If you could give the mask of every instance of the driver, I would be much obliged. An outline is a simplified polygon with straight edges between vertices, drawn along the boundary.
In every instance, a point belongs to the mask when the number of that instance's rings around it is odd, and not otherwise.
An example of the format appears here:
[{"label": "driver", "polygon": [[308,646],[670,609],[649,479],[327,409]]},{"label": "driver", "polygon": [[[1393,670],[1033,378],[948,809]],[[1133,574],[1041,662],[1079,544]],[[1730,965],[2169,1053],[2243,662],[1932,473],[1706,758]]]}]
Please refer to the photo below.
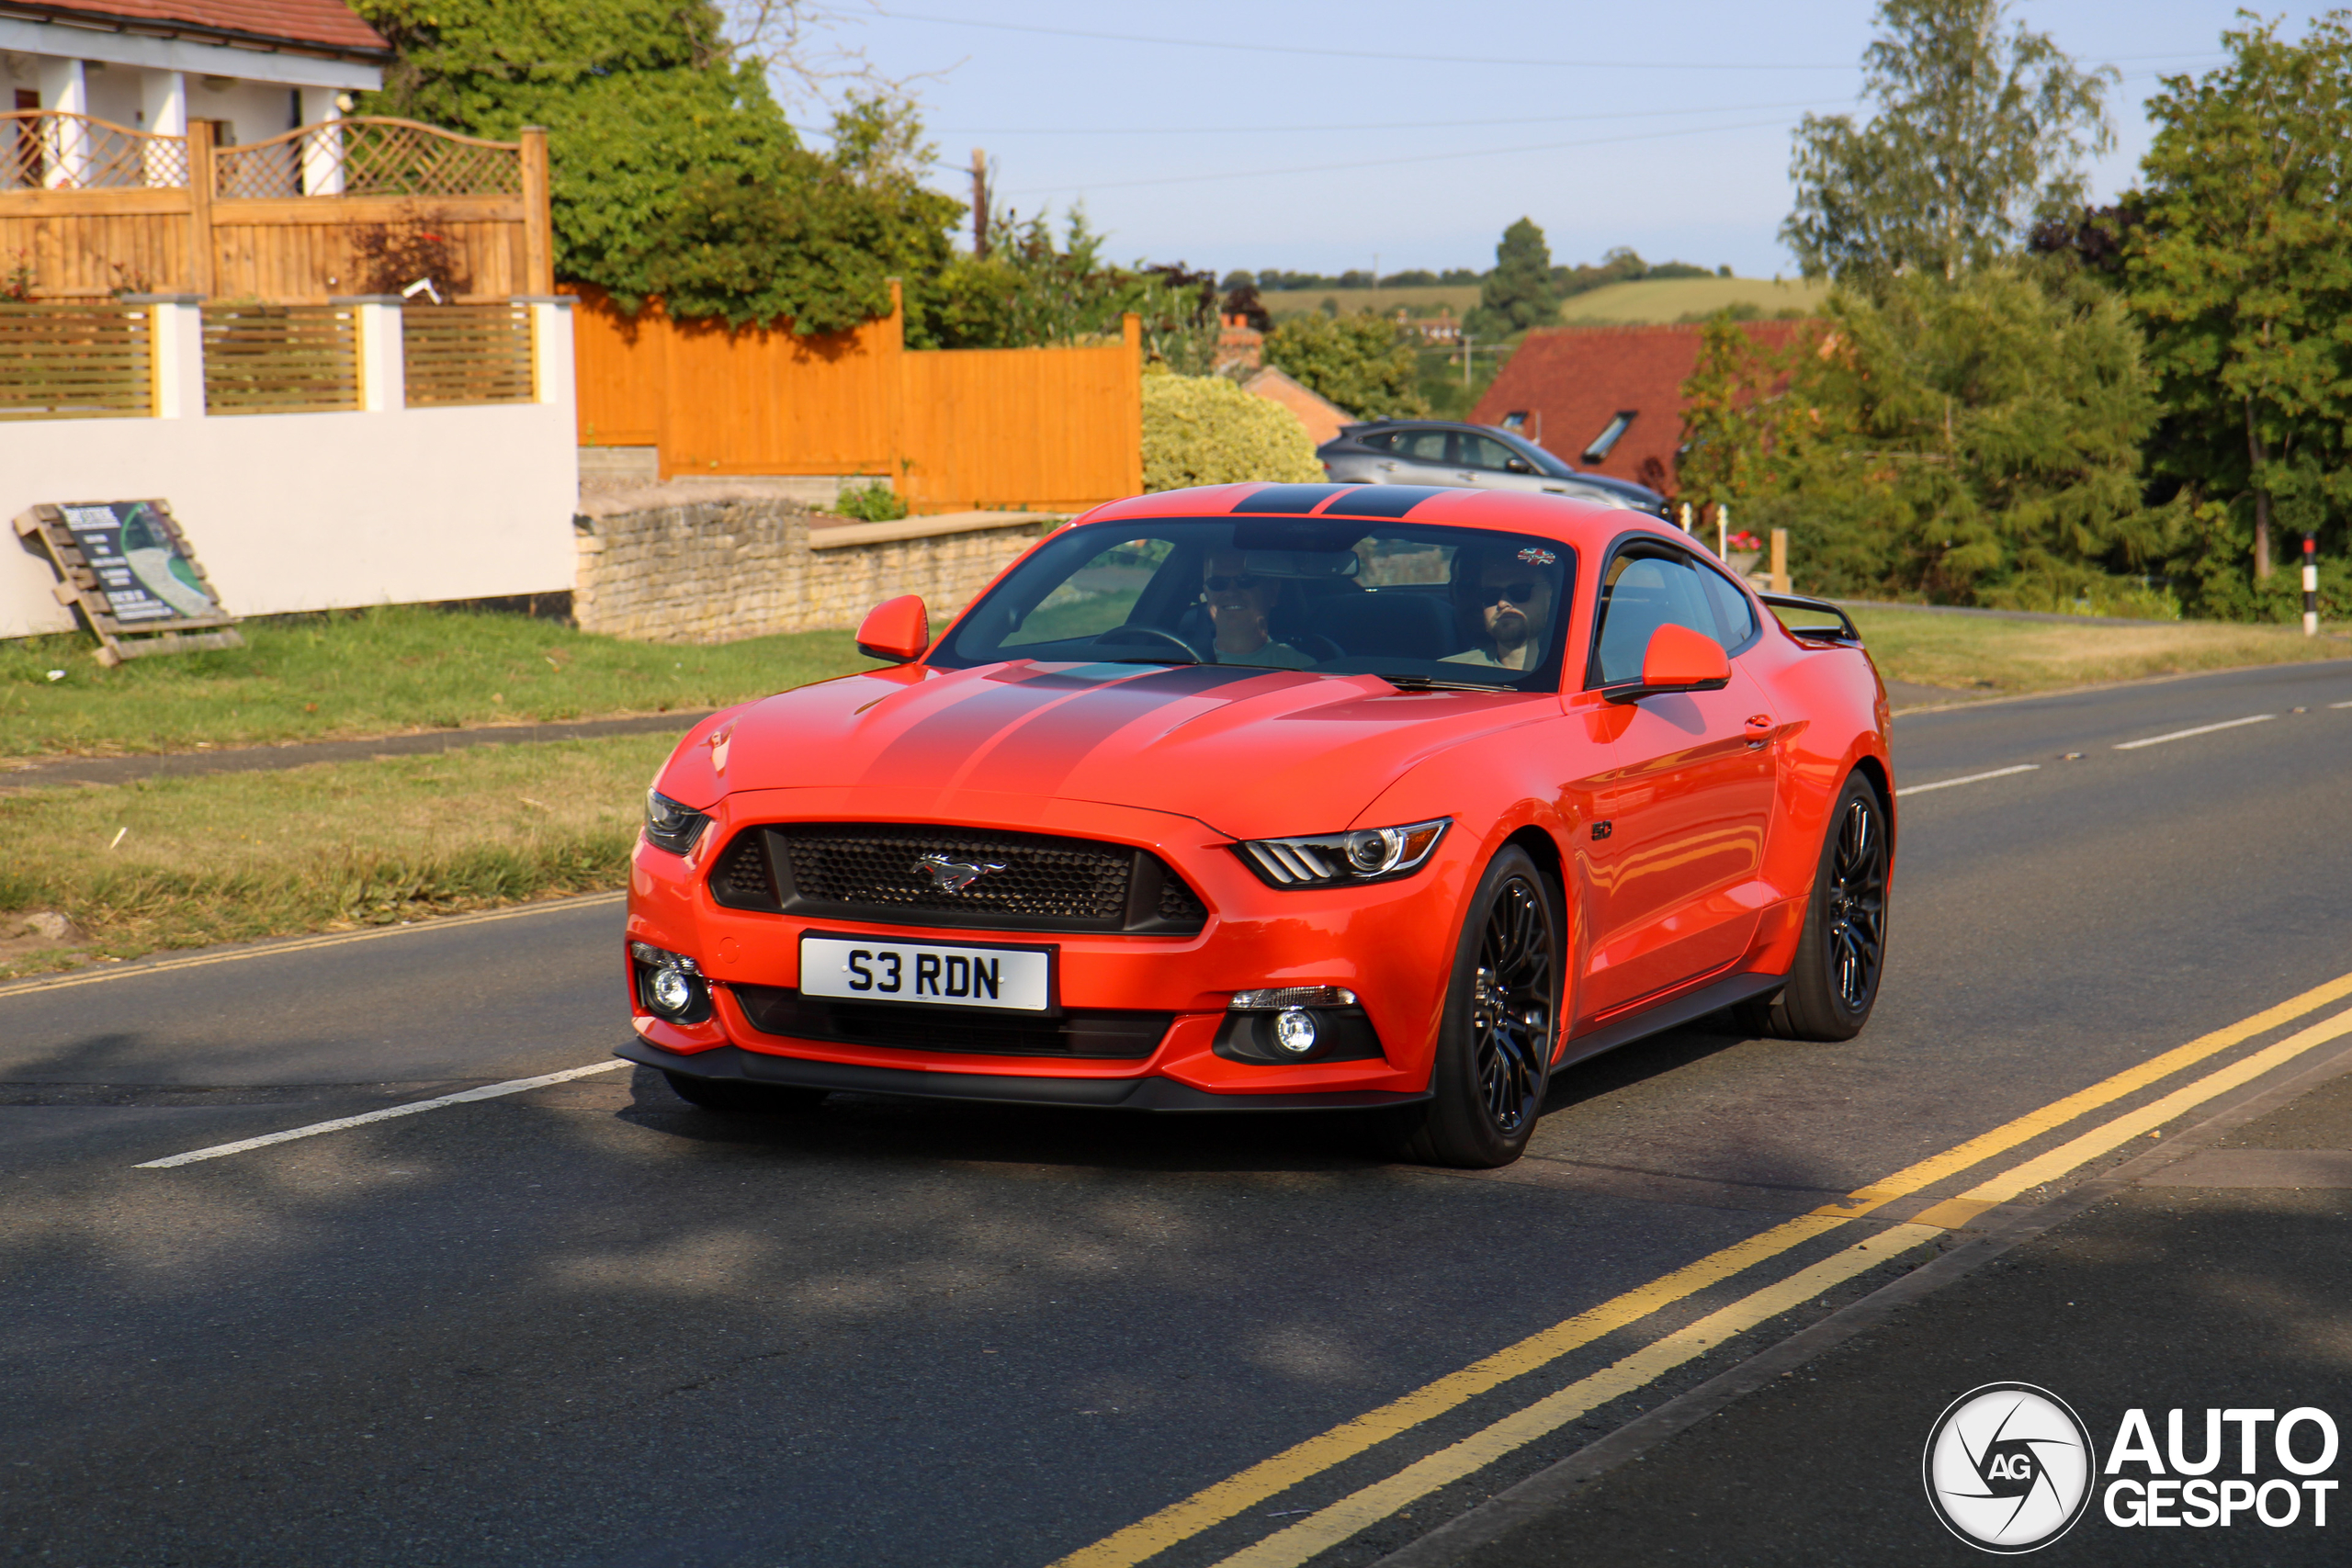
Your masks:
[{"label": "driver", "polygon": [[1443,661],[1471,663],[1523,671],[1542,661],[1554,604],[1551,550],[1530,549],[1510,556],[1482,559],[1456,592],[1475,616],[1481,637],[1469,650],[1447,656]]},{"label": "driver", "polygon": [[1244,573],[1245,558],[1238,552],[1211,552],[1204,566],[1203,598],[1215,627],[1213,657],[1216,662],[1304,669],[1313,662],[1306,655],[1284,642],[1272,639],[1267,619],[1280,589],[1274,579]]}]

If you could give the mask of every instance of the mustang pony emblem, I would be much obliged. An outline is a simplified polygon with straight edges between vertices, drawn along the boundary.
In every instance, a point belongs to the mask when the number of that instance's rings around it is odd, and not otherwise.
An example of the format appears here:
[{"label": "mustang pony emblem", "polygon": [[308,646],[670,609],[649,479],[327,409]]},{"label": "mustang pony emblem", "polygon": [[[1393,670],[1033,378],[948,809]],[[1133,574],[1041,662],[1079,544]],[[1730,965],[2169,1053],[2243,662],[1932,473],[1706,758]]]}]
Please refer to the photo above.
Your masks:
[{"label": "mustang pony emblem", "polygon": [[937,853],[927,853],[918,858],[916,868],[929,872],[936,890],[960,894],[980,876],[1005,869],[1003,863],[972,862],[958,861]]}]

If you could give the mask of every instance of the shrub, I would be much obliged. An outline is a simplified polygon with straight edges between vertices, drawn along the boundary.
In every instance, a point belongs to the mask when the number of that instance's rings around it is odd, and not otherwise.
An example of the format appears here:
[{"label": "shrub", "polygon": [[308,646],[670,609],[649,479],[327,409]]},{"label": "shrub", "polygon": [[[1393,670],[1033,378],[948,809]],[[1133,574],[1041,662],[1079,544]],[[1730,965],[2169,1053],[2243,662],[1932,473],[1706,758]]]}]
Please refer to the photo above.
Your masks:
[{"label": "shrub", "polygon": [[1324,478],[1310,438],[1295,418],[1279,405],[1255,396],[1225,378],[1153,373],[1143,378],[1143,486],[1148,492],[1195,485],[1248,481],[1311,482]]},{"label": "shrub", "polygon": [[868,522],[897,521],[909,515],[906,501],[879,480],[866,485],[842,485],[831,510],[840,515]]}]

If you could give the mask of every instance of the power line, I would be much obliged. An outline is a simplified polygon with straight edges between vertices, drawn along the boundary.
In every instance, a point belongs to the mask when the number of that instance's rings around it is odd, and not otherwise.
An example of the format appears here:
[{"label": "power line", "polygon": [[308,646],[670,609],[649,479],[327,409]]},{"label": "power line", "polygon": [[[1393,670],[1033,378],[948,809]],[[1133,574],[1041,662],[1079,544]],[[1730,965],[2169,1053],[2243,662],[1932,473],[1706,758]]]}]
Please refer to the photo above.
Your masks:
[{"label": "power line", "polygon": [[1637,70],[1746,71],[1750,70],[1858,70],[1857,63],[1813,64],[1714,63],[1682,62],[1617,62],[1506,57],[1472,57],[1235,42],[1207,39],[1128,34],[938,16],[879,9],[876,14],[886,18],[991,30],[1163,47],[1182,47],[1228,51],[1428,64],[1459,64]]},{"label": "power line", "polygon": [[1158,128],[941,127],[939,135],[1087,135],[1288,134],[1476,128],[1691,117],[1818,107],[1848,100],[1815,99],[1784,103],[1718,106],[1687,109],[1639,110],[1550,117],[1516,116],[1505,118],[1439,121],[1388,121],[1351,124],[1240,126],[1205,125]]},{"label": "power line", "polygon": [[[1259,43],[1154,35],[1137,35],[879,9],[875,14],[884,18],[981,29],[1159,47],[1179,47],[1238,52],[1427,64],[1461,64],[1621,70],[1701,71],[1858,71],[1859,62],[1832,64],[1781,62],[1711,62],[1682,61],[1639,62],[1442,55]],[[2118,57],[2107,63],[2131,63],[2209,58],[2213,51]]]},{"label": "power line", "polygon": [[1049,187],[1041,186],[1004,193],[1009,196],[1052,195],[1069,190],[1089,191],[1345,171],[1592,147],[1676,137],[1783,127],[1786,121],[1775,120],[1631,134],[1625,136],[1344,163],[1106,182],[1074,181]]}]

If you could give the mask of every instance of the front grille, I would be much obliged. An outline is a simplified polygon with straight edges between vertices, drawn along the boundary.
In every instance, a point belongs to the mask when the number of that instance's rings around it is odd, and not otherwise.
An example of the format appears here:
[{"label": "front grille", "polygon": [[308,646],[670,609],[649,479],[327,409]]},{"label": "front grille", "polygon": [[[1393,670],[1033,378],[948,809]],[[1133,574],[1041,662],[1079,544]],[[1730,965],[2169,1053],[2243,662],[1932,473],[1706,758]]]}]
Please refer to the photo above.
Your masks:
[{"label": "front grille", "polygon": [[899,824],[789,824],[744,829],[715,860],[708,882],[715,900],[728,907],[879,923],[1006,930],[1189,934],[1203,929],[1208,913],[1200,897],[1156,855],[1127,846],[1056,836]]},{"label": "front grille", "polygon": [[805,1040],[955,1054],[1139,1060],[1151,1055],[1173,1021],[1173,1013],[1116,1010],[1069,1011],[1055,1017],[1014,1018],[959,1009],[924,1009],[807,998],[796,989],[738,985],[730,987],[747,1019],[763,1033]]},{"label": "front grille", "polygon": [[[1125,916],[1134,851],[1081,840],[1008,834],[976,835],[926,828],[791,828],[786,835],[794,886],[801,897],[828,903],[882,905],[899,908],[1019,917],[1115,928]],[[942,886],[923,864],[922,856],[982,872],[959,891]]]}]

